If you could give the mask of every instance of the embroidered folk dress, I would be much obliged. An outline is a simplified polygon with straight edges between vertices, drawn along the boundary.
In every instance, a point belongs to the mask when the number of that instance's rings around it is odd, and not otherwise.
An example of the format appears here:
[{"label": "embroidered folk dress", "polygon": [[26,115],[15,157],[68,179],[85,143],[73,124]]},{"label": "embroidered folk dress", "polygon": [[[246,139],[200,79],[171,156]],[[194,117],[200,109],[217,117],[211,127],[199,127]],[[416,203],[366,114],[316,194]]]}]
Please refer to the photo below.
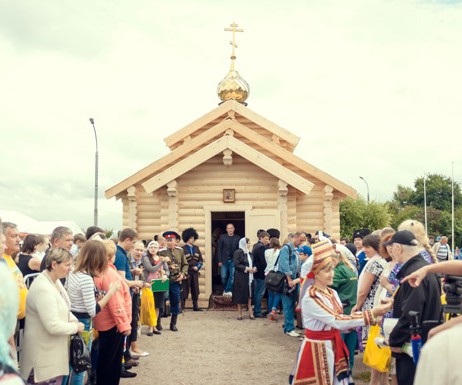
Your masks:
[{"label": "embroidered folk dress", "polygon": [[303,297],[301,307],[305,332],[305,337],[302,342],[297,356],[297,360],[290,379],[290,384],[295,385],[348,385],[349,371],[349,362],[348,351],[340,336],[340,332],[346,332],[357,327],[371,324],[372,320],[371,311],[356,312],[352,315],[344,315],[340,299],[336,291],[329,288],[325,291],[311,285]]}]

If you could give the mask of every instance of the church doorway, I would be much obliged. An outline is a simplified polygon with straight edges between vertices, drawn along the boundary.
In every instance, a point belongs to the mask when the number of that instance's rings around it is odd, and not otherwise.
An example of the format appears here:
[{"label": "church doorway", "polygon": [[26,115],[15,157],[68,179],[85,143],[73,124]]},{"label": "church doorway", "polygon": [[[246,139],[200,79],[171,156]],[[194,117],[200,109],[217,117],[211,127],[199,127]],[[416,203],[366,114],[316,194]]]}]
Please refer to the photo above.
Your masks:
[{"label": "church doorway", "polygon": [[242,237],[246,234],[245,221],[245,211],[234,211],[232,212],[211,212],[211,220],[212,248],[211,246],[212,254],[212,292],[220,292],[223,290],[221,281],[220,270],[218,266],[217,245],[220,235],[226,233],[226,227],[228,223],[232,223],[234,225],[236,234]]}]

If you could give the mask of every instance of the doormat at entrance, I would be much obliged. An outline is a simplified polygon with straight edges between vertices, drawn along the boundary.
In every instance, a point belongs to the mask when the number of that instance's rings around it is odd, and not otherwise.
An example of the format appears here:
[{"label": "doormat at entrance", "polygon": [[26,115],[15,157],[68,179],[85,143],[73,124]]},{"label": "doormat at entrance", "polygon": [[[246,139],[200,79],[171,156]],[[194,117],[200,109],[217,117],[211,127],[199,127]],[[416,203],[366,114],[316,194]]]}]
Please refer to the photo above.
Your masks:
[{"label": "doormat at entrance", "polygon": [[210,304],[209,310],[224,311],[236,311],[237,309],[237,305],[232,302],[232,298],[231,297],[227,297],[220,295],[211,295]]}]

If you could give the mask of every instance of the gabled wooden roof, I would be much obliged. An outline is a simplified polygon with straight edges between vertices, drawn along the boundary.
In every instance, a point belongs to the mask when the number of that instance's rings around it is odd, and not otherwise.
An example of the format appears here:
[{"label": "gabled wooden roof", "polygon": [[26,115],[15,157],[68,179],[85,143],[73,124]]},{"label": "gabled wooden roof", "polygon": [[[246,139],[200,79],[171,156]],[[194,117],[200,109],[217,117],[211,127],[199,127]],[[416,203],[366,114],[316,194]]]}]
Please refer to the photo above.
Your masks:
[{"label": "gabled wooden roof", "polygon": [[232,112],[237,113],[277,136],[288,143],[292,152],[299,142],[300,138],[287,130],[279,126],[256,113],[239,103],[233,100],[230,100],[223,103],[213,110],[166,138],[164,140],[168,147],[172,149],[180,142],[209,123],[213,122],[216,118],[224,117],[227,113]]},{"label": "gabled wooden roof", "polygon": [[251,147],[230,135],[225,135],[184,159],[172,165],[167,169],[155,175],[150,179],[143,183],[142,185],[147,193],[155,191],[175,179],[193,169],[211,158],[227,149],[229,149],[256,165],[294,187],[304,194],[309,194],[314,185],[313,183],[307,180]]},{"label": "gabled wooden roof", "polygon": [[[307,193],[311,190],[312,184],[308,179],[312,177],[331,186],[341,194],[347,196],[356,197],[356,190],[298,157],[288,150],[280,145],[237,121],[232,114],[223,116],[223,120],[198,134],[188,141],[184,141],[168,154],[112,187],[104,193],[107,199],[124,193],[129,187],[139,183],[148,191],[153,191],[181,175],[181,170],[189,170],[228,148],[283,180],[303,193]],[[246,108],[233,101],[229,101],[205,116],[215,120],[216,114],[220,114],[224,111],[230,111],[229,107],[246,110]],[[188,128],[198,121],[180,131],[186,130],[176,138],[184,138]],[[290,176],[285,178],[281,175],[282,170]],[[174,139],[167,139],[166,143],[174,143]],[[225,104],[229,105],[226,109],[222,108]],[[242,141],[251,142],[251,146]],[[169,177],[165,177],[167,168]],[[172,168],[176,176],[172,177]],[[299,175],[308,175],[305,179]],[[264,164],[258,159],[265,159]],[[300,170],[294,173],[291,169]],[[299,178],[303,179],[307,183],[303,183]],[[217,111],[220,107],[224,110]],[[188,169],[191,164],[195,165]],[[211,114],[215,111],[215,115]]]}]

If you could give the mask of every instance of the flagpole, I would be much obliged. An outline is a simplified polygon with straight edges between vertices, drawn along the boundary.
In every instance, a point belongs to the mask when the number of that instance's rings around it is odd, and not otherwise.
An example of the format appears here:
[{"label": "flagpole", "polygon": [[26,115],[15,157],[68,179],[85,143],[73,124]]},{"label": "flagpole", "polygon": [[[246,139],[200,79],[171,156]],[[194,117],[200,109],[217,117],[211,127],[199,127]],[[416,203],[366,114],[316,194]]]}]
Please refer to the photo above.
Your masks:
[{"label": "flagpole", "polygon": [[454,212],[454,162],[452,162],[452,252],[456,251],[455,250],[455,238],[454,225],[455,221]]},{"label": "flagpole", "polygon": [[428,237],[427,217],[427,206],[426,189],[426,173],[424,176],[424,215],[425,227],[425,231]]}]

